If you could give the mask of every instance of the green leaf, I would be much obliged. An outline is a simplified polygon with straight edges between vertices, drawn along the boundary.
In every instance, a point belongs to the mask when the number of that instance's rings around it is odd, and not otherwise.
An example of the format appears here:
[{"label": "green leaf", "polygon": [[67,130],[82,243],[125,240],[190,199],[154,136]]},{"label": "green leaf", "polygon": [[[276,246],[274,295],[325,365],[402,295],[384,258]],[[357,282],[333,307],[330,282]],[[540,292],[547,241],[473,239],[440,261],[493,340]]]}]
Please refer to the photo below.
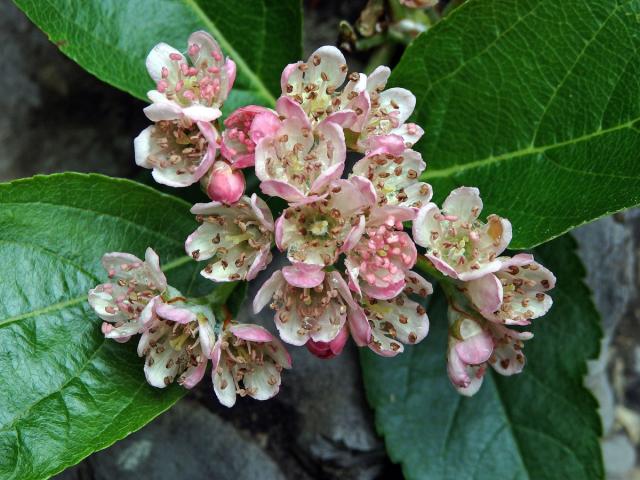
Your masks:
[{"label": "green leaf", "polygon": [[263,0],[241,1],[215,0],[151,0],[137,1],[101,0],[14,0],[33,22],[67,55],[97,77],[142,99],[146,99],[146,92],[154,87],[145,69],[145,57],[156,43],[165,42],[180,50],[186,50],[187,37],[194,31],[205,30],[215,37],[223,49],[237,64],[237,80],[226,108],[253,103],[272,105],[280,92],[280,74],[285,65],[302,57],[301,29],[302,25],[300,0]]},{"label": "green leaf", "polygon": [[158,253],[170,283],[187,294],[199,296],[212,291],[212,284],[199,275],[200,266],[184,254],[183,241],[197,226],[187,203],[130,181],[113,179],[97,175],[64,174],[36,177],[0,185],[0,293],[0,385],[0,479],[36,479],[48,477],[77,462],[94,451],[108,446],[139,428],[167,409],[186,392],[176,385],[164,391],[148,386],[143,375],[143,361],[135,354],[136,341],[121,344],[105,339],[100,331],[100,320],[87,304],[87,291],[107,278],[99,260],[106,251],[123,251],[142,256],[149,245]]},{"label": "green leaf", "polygon": [[587,360],[597,356],[601,334],[598,313],[582,280],[585,272],[575,252],[575,241],[566,235],[536,250],[536,258],[557,275],[557,287],[551,291],[555,304],[546,316],[536,320],[531,330],[536,336],[525,344],[527,364],[522,374],[507,377],[488,372],[479,394],[469,399],[458,395],[448,382],[445,356],[447,336],[446,301],[439,291],[428,309],[432,329],[425,341],[393,359],[379,357],[365,350],[361,357],[368,400],[375,409],[377,429],[384,437],[391,460],[402,464],[407,479],[451,480],[472,479],[486,480],[505,479],[568,480],[600,479],[604,476],[599,444],[601,430],[596,401],[582,384]]},{"label": "green leaf", "polygon": [[406,50],[389,83],[409,89],[417,95],[415,120],[427,131],[417,146],[429,166],[423,178],[434,186],[437,201],[444,199],[450,190],[461,185],[480,187],[486,210],[508,217],[515,227],[512,248],[529,248],[557,236],[582,223],[640,203],[640,0],[470,0],[419,38]]}]

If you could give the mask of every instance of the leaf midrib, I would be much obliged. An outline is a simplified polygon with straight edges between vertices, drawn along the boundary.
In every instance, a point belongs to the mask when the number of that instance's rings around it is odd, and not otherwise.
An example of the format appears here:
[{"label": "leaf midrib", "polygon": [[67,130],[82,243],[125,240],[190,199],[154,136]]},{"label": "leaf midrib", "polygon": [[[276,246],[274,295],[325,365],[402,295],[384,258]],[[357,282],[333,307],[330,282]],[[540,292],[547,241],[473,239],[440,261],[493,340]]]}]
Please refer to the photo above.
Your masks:
[{"label": "leaf midrib", "polygon": [[[584,142],[613,132],[630,128],[634,130],[634,124],[640,121],[640,116],[633,119],[606,129],[602,129],[568,140],[538,147],[531,145],[526,148],[509,152],[496,156],[490,156],[483,159],[471,161],[461,165],[454,165],[450,167],[438,169],[428,169],[420,178],[425,181],[429,179],[447,177],[461,173],[468,170],[485,167],[513,159],[526,156],[541,154],[550,150]],[[630,176],[624,178],[635,179],[639,178]]]}]

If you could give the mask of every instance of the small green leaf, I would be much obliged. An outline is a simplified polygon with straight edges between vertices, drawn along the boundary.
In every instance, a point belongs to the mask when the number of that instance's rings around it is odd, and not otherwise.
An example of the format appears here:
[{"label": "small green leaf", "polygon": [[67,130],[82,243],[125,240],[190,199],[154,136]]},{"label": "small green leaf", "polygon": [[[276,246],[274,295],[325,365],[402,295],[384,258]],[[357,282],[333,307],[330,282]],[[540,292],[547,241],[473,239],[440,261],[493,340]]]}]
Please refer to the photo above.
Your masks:
[{"label": "small green leaf", "polygon": [[147,246],[151,246],[158,253],[170,283],[189,295],[200,296],[211,292],[213,285],[199,275],[200,266],[184,253],[183,241],[197,226],[187,203],[130,181],[113,179],[97,175],[64,174],[36,177],[0,185],[0,291],[3,297],[0,308],[0,479],[45,479],[97,450],[104,448],[141,427],[168,408],[184,394],[185,390],[176,386],[161,391],[147,385],[134,339],[125,345],[104,338],[100,331],[100,320],[87,303],[87,291],[107,279],[99,260],[107,251],[125,251],[142,257]]},{"label": "small green leaf", "polygon": [[575,252],[575,242],[569,237],[562,237],[536,250],[536,259],[556,273],[558,285],[551,292],[555,304],[546,316],[535,320],[531,330],[536,336],[525,344],[527,363],[523,373],[508,378],[488,372],[479,394],[469,399],[458,395],[447,380],[445,355],[447,336],[446,302],[441,292],[437,292],[428,310],[432,328],[426,340],[393,359],[379,357],[365,350],[361,357],[367,396],[375,411],[377,429],[385,438],[387,449],[392,460],[402,464],[407,479],[451,480],[468,479],[488,480],[503,479],[570,480],[600,479],[604,476],[599,444],[601,430],[596,401],[582,384],[587,360],[597,356],[601,333],[598,313],[582,280],[585,272]]},{"label": "small green leaf", "polygon": [[230,2],[226,0],[155,0],[133,1],[107,0],[14,0],[33,22],[67,55],[99,78],[142,99],[146,99],[146,92],[154,87],[145,69],[145,57],[156,43],[165,42],[180,50],[186,50],[187,37],[194,31],[205,30],[215,37],[223,49],[237,64],[237,80],[226,109],[252,103],[272,105],[280,92],[280,74],[286,64],[301,58],[302,50],[301,34],[302,26],[300,0],[259,0]]},{"label": "small green leaf", "polygon": [[640,203],[640,0],[470,0],[409,46],[391,78],[391,84],[412,90],[417,98],[415,119],[427,132],[417,146],[429,166],[422,178],[433,184],[437,202],[443,200],[451,189],[461,185],[480,187],[487,212],[494,212],[509,218],[515,227],[512,248],[528,248],[558,236],[576,226],[599,217]]}]

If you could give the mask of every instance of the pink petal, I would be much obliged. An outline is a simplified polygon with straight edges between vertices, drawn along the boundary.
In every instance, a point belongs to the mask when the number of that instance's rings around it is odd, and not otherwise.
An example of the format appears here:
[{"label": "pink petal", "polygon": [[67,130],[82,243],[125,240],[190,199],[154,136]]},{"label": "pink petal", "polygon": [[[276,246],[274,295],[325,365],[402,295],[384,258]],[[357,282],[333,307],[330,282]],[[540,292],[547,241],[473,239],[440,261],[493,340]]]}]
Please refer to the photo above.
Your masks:
[{"label": "pink petal", "polygon": [[482,330],[482,332],[456,344],[455,346],[456,352],[462,361],[468,364],[474,365],[478,365],[488,360],[493,351],[493,341],[488,332]]},{"label": "pink petal", "polygon": [[483,205],[478,188],[472,187],[459,187],[451,192],[444,202],[442,210],[448,215],[452,215],[457,216],[460,222],[472,222],[477,219],[483,207]]},{"label": "pink petal", "polygon": [[263,283],[253,300],[253,309],[254,313],[260,312],[266,305],[270,303],[274,294],[281,286],[285,280],[282,272],[279,270],[272,274],[272,276]]},{"label": "pink petal", "polygon": [[255,342],[264,343],[272,341],[274,337],[271,333],[261,326],[252,324],[240,324],[231,326],[229,329],[235,336],[244,340]]},{"label": "pink petal", "polygon": [[494,274],[488,274],[478,279],[466,282],[467,293],[473,303],[482,315],[491,315],[500,308],[503,298],[503,289],[500,281]]},{"label": "pink petal", "polygon": [[324,281],[325,273],[322,266],[302,263],[296,263],[292,265],[284,267],[282,270],[285,280],[291,285],[301,288],[312,288],[318,286]]}]

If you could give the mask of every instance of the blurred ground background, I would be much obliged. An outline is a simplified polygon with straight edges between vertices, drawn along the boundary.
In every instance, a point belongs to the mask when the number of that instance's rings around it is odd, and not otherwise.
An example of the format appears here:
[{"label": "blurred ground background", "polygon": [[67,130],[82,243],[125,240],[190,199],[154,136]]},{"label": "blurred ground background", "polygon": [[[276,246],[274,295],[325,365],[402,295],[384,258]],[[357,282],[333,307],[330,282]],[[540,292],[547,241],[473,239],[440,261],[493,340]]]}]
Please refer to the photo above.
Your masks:
[{"label": "blurred ground background", "polygon": [[[140,431],[104,451],[99,452],[56,478],[67,480],[213,478],[217,480],[272,479],[401,479],[400,469],[387,460],[382,443],[375,433],[372,415],[364,400],[356,352],[350,348],[339,358],[324,362],[310,356],[303,348],[292,350],[296,369],[288,373],[280,394],[269,403],[242,399],[232,411],[218,405],[206,381],[177,406]],[[66,171],[96,172],[128,178],[139,174],[133,161],[132,140],[148,123],[142,112],[143,103],[97,80],[59,52],[9,0],[0,0],[0,61],[4,67],[0,80],[0,182],[36,174]],[[640,470],[636,465],[637,446],[640,442],[640,367],[640,306],[638,262],[640,251],[640,212],[632,211],[599,220],[575,231],[597,305],[603,315],[603,326],[606,334],[601,357],[591,365],[591,375],[586,381],[599,399],[605,432],[603,443],[608,479],[640,480]],[[318,0],[305,2],[306,53],[323,44],[336,44],[339,19],[355,20],[365,1]]]}]

